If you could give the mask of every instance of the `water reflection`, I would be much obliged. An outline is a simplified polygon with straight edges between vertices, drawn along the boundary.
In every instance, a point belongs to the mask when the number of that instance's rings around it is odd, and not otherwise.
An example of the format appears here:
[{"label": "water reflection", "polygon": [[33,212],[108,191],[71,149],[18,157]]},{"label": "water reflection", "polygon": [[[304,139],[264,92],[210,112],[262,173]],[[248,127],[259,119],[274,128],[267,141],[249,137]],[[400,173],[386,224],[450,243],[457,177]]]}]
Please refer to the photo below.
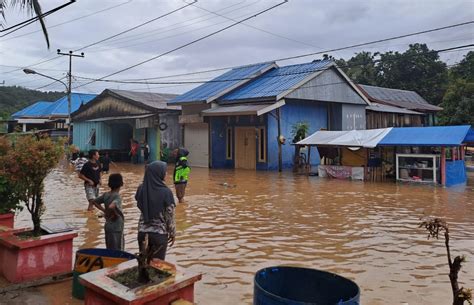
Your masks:
[{"label": "water reflection", "polygon": [[[177,206],[177,241],[167,256],[169,260],[193,271],[205,273],[203,280],[196,286],[196,296],[198,304],[250,304],[252,299],[253,277],[256,270],[270,265],[286,264],[318,268],[339,273],[356,281],[362,287],[362,304],[448,304],[451,299],[445,252],[442,241],[427,241],[424,232],[416,226],[423,215],[445,216],[451,227],[452,237],[451,243],[454,254],[464,254],[469,256],[459,279],[472,288],[474,281],[474,185],[448,189],[411,185],[398,185],[391,183],[368,183],[319,179],[314,177],[296,176],[290,173],[193,169],[185,203]],[[45,183],[47,207],[44,220],[61,218],[77,227],[80,234],[74,243],[75,248],[104,247],[103,219],[92,213],[86,212],[87,204],[81,182],[72,171],[60,167],[50,175]],[[135,191],[142,178],[143,167],[120,163],[112,171],[121,171],[126,182],[122,192],[126,222],[126,250],[133,253],[138,249],[136,238],[139,213],[134,200]],[[21,212],[17,226],[29,224],[28,214]]]}]

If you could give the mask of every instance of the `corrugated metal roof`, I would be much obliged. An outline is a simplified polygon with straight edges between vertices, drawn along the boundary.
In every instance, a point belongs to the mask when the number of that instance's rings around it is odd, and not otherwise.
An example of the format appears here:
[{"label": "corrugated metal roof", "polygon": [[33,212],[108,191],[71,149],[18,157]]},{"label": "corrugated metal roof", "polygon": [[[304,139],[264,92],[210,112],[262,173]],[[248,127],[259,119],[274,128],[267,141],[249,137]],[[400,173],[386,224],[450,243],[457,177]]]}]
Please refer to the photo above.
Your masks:
[{"label": "corrugated metal roof", "polygon": [[273,67],[277,67],[274,62],[263,63],[245,66],[235,68],[179,96],[171,101],[170,103],[182,103],[209,102],[223,95],[232,89],[249,81],[253,78]]},{"label": "corrugated metal roof", "polygon": [[439,107],[430,104],[417,93],[414,91],[395,89],[380,87],[359,84],[359,86],[367,96],[370,100],[377,102],[381,102],[398,107],[402,107],[408,109],[415,110],[439,111],[443,109]]},{"label": "corrugated metal roof", "polygon": [[258,77],[239,88],[225,95],[219,99],[219,103],[225,104],[225,103],[234,101],[254,99],[272,99],[282,93],[291,89],[296,89],[295,86],[306,79],[309,76],[317,72],[323,70],[333,62],[330,60],[321,60],[309,63],[299,64],[281,67],[273,69]]},{"label": "corrugated metal roof", "polygon": [[[68,100],[67,95],[57,100],[45,110],[44,116],[63,116],[68,115]],[[82,105],[86,104],[98,95],[94,94],[76,93],[71,93],[71,113],[77,110]]]},{"label": "corrugated metal roof", "polygon": [[202,111],[202,116],[216,116],[249,115],[256,115],[258,116],[271,111],[284,105],[284,101],[280,101],[275,103],[255,104],[246,104],[227,106],[219,106]]},{"label": "corrugated metal roof", "polygon": [[162,93],[144,92],[140,92],[124,90],[108,89],[107,90],[115,94],[134,101],[157,109],[164,110],[179,110],[182,108],[179,106],[168,106],[168,102],[177,97],[179,95],[173,94]]},{"label": "corrugated metal roof", "polygon": [[394,113],[407,114],[422,115],[423,113],[418,112],[410,110],[403,108],[395,107],[393,106],[376,103],[371,103],[371,105],[366,107],[367,110],[369,110],[377,112]]},{"label": "corrugated metal roof", "polygon": [[379,145],[390,146],[458,146],[465,141],[465,139],[470,129],[470,125],[462,125],[460,126],[448,126],[426,127],[415,127],[393,128],[379,143]]},{"label": "corrugated metal roof", "polygon": [[35,117],[40,116],[44,114],[45,110],[53,104],[53,102],[45,101],[38,101],[33,104],[24,108],[16,113],[12,114],[12,118],[25,117]]}]

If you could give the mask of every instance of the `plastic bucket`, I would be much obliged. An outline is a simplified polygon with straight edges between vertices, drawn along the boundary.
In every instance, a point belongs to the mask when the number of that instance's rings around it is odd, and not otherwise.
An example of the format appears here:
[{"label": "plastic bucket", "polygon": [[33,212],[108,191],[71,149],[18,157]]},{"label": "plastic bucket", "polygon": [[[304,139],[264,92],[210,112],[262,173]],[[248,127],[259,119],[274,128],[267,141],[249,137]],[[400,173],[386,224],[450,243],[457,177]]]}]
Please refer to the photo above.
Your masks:
[{"label": "plastic bucket", "polygon": [[333,273],[312,269],[295,267],[279,266],[265,268],[258,271],[255,276],[254,285],[254,305],[359,305],[360,295],[360,290],[356,283],[348,279]]},{"label": "plastic bucket", "polygon": [[90,248],[88,249],[82,249],[77,251],[76,254],[73,275],[72,294],[75,298],[84,299],[85,288],[79,282],[79,277],[81,274],[100,269],[113,266],[118,264],[135,258],[135,255],[123,251],[94,248]]}]

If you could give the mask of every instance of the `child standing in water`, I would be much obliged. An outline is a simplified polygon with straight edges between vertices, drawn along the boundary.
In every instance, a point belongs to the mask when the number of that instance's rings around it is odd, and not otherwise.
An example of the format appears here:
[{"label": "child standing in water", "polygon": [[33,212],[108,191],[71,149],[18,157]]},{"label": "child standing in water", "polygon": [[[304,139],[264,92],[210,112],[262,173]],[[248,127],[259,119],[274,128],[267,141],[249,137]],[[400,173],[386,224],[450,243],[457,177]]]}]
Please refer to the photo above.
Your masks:
[{"label": "child standing in water", "polygon": [[[121,188],[123,185],[123,179],[121,174],[115,173],[109,176],[108,186],[110,187],[110,191],[103,194],[94,200],[94,205],[99,209],[104,212],[106,222],[104,226],[105,234],[106,248],[112,250],[124,250],[124,218],[122,208],[122,200],[119,193]],[[101,204],[105,204],[103,208]]]}]

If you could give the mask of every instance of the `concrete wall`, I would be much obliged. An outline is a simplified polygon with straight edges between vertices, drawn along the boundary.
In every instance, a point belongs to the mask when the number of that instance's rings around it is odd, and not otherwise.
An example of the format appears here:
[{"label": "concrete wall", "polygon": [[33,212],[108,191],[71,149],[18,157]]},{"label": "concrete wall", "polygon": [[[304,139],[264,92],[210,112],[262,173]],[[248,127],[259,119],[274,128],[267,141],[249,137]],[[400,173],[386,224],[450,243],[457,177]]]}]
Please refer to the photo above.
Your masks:
[{"label": "concrete wall", "polygon": [[182,142],[183,136],[182,127],[179,123],[179,114],[159,114],[159,123],[165,123],[168,127],[164,130],[160,131],[161,137],[161,142],[166,143],[168,148],[173,149],[177,148],[182,146]]},{"label": "concrete wall", "polygon": [[361,130],[366,129],[366,114],[365,105],[360,105],[342,104],[342,114],[341,112],[342,119],[342,130]]}]

